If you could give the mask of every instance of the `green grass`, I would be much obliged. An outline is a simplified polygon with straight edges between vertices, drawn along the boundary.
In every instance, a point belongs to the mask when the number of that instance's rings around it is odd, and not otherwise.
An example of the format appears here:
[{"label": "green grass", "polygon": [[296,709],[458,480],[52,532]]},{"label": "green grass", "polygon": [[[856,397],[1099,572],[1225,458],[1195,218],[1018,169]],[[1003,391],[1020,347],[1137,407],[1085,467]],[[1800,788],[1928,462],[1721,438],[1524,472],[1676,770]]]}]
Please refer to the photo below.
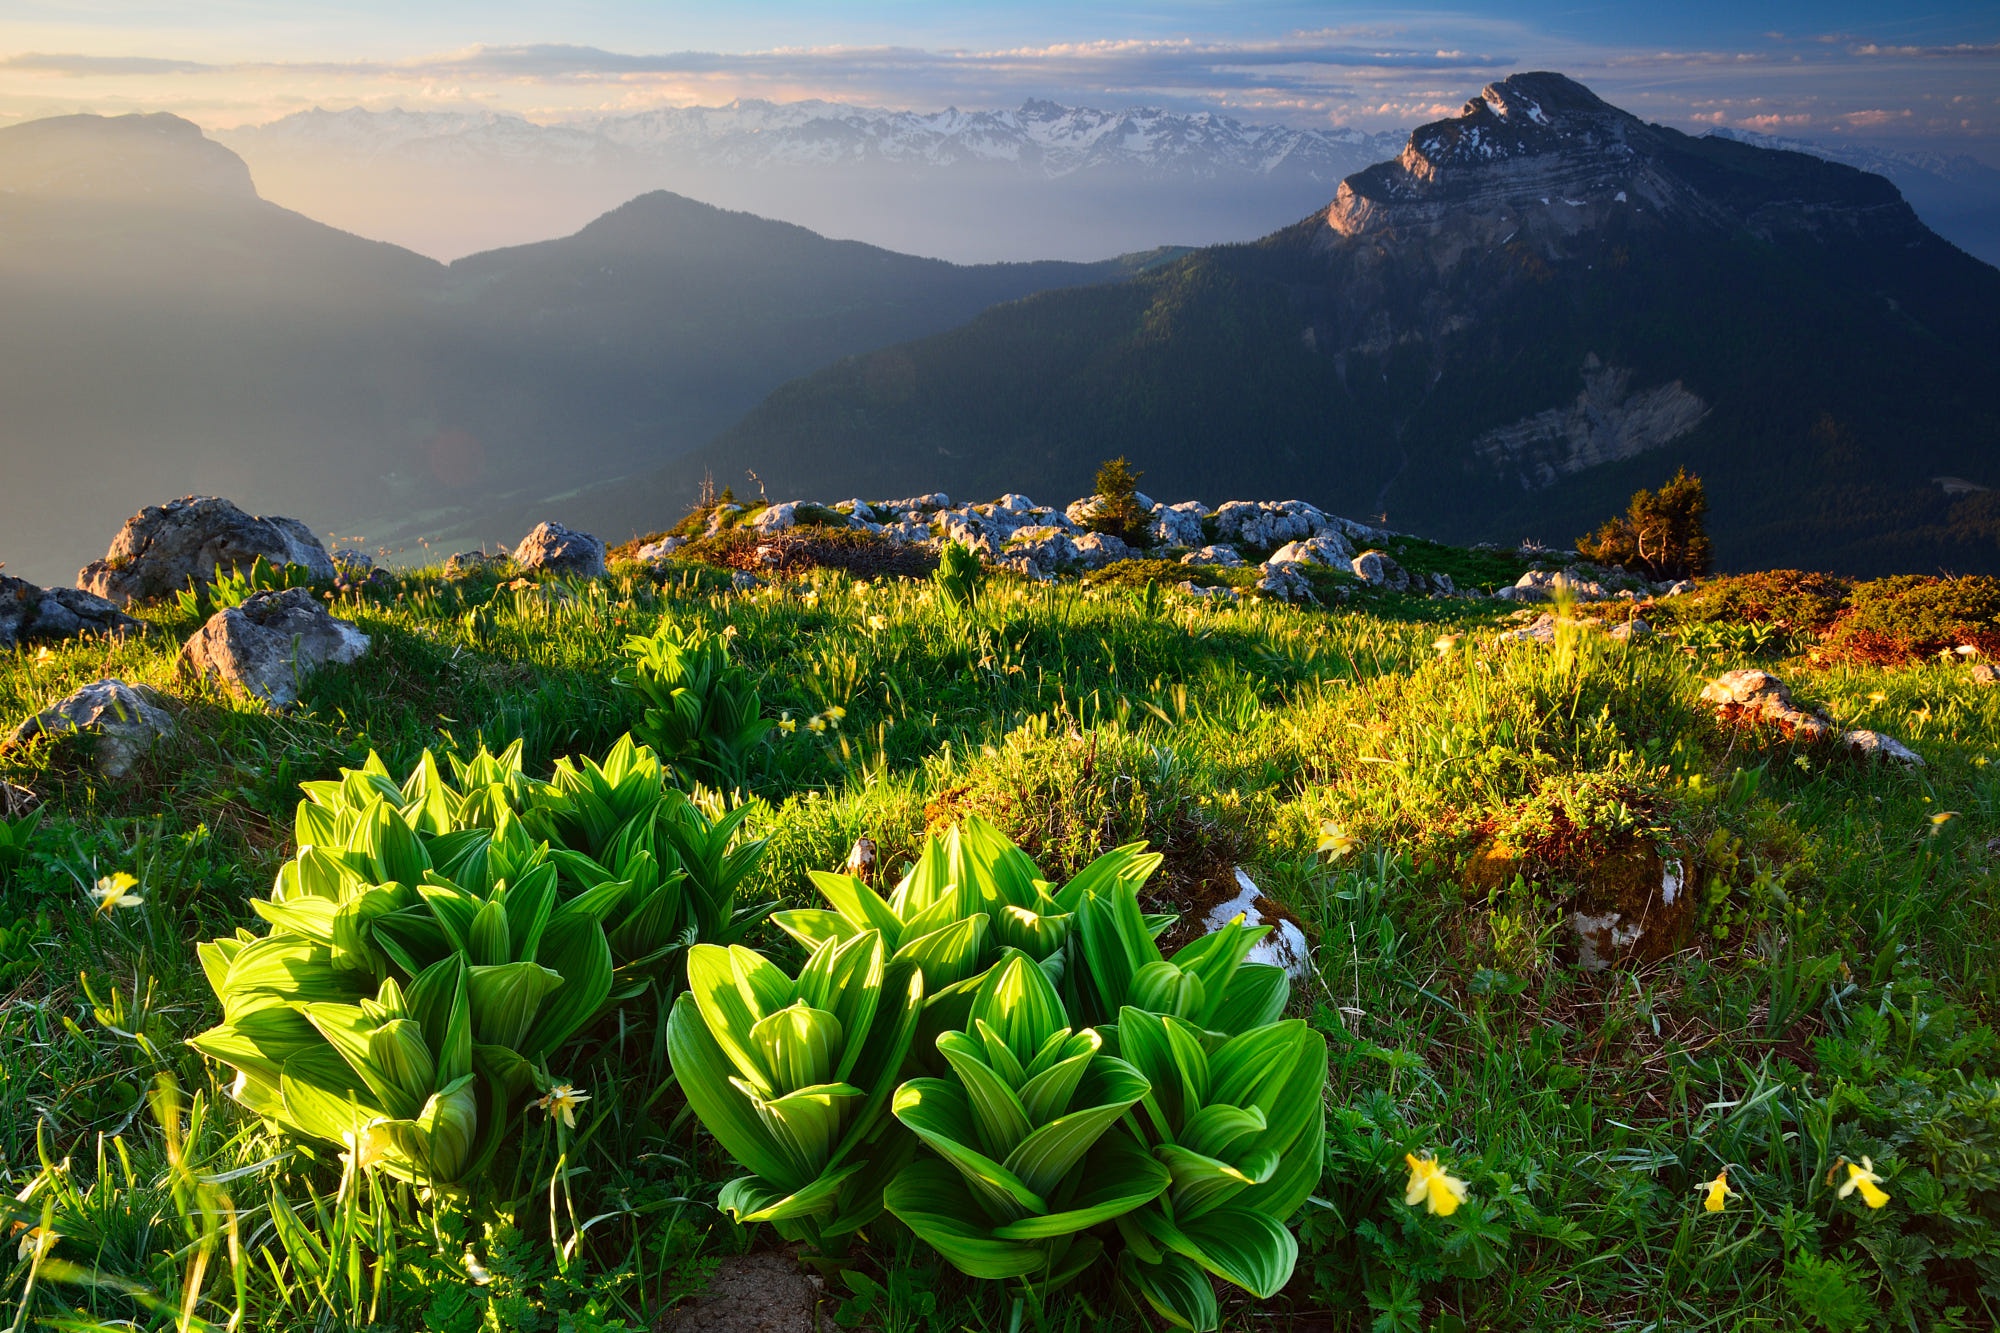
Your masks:
[{"label": "green grass", "polygon": [[[245,906],[290,853],[296,786],[377,753],[400,774],[426,749],[523,740],[532,774],[567,754],[600,754],[639,719],[639,702],[612,682],[623,642],[669,615],[733,634],[773,716],[846,711],[838,727],[782,737],[741,796],[771,849],[748,896],[806,902],[806,870],[835,867],[864,832],[895,874],[930,826],[973,811],[992,817],[1059,881],[1104,848],[1143,837],[1167,854],[1153,907],[1200,901],[1240,862],[1314,939],[1316,969],[1294,1004],[1332,1043],[1327,1175],[1301,1217],[1298,1278],[1264,1307],[1225,1302],[1228,1326],[1401,1330],[1645,1328],[1992,1328],[2000,1313],[2000,1046],[1990,1029],[2000,985],[1992,839],[2000,827],[2000,697],[1947,665],[1818,668],[1802,657],[1763,663],[1844,724],[1888,730],[1925,754],[1923,770],[1875,769],[1722,728],[1694,703],[1704,676],[1737,663],[1662,640],[1630,649],[1578,630],[1552,648],[1479,649],[1494,613],[1475,604],[1362,594],[1326,609],[1196,604],[1167,588],[1043,586],[995,576],[974,615],[945,608],[927,585],[822,575],[739,594],[691,568],[659,585],[631,570],[593,584],[515,588],[418,574],[334,607],[376,638],[368,660],[309,680],[300,711],[280,717],[176,678],[173,656],[195,621],[161,609],[146,640],[0,658],[0,723],[110,674],[175,694],[179,729],[122,784],[102,782],[74,738],[0,755],[0,776],[38,792],[47,813],[18,866],[0,866],[0,1181],[20,1223],[61,1233],[45,1252],[0,1250],[6,1304],[27,1326],[175,1325],[196,1271],[192,1313],[215,1327],[506,1329],[644,1327],[701,1285],[718,1257],[774,1242],[713,1210],[730,1165],[687,1113],[657,1040],[657,1014],[635,1001],[559,1071],[592,1095],[567,1143],[531,1109],[514,1171],[485,1198],[427,1198],[393,1183],[344,1193],[334,1154],[268,1136],[181,1040],[217,1019],[192,944],[254,922]],[[1684,947],[1646,966],[1585,975],[1567,962],[1563,910],[1577,883],[1550,873],[1482,893],[1462,871],[1492,818],[1612,788],[1634,793],[1688,864],[1699,913]],[[1140,1328],[1149,1321],[1088,1280],[1042,1303],[956,1275],[886,1217],[830,1273],[829,1302],[845,1325],[899,1330]],[[1449,1220],[1403,1206],[1404,1153],[1435,1153],[1472,1193]],[[1398,559],[1469,582],[1511,581],[1514,558],[1409,548]],[[1866,1156],[1885,1177],[1892,1204],[1873,1213],[1826,1187],[1836,1161]],[[115,870],[137,875],[144,906],[99,915],[87,890]],[[1739,1199],[1709,1215],[1696,1188],[1726,1166]],[[1335,862],[1316,850],[1327,823],[1359,842]],[[148,1100],[163,1077],[179,1092],[173,1106]]]}]

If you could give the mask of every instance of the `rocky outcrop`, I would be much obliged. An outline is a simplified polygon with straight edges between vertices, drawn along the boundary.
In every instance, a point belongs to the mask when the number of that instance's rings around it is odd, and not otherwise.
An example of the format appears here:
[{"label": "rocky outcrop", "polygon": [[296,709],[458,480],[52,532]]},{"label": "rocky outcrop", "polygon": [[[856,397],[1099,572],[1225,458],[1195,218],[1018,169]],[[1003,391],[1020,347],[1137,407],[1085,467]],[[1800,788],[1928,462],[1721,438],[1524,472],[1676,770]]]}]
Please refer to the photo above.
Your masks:
[{"label": "rocky outcrop", "polygon": [[239,606],[216,613],[185,643],[179,661],[184,674],[214,680],[279,709],[298,703],[300,683],[312,672],[324,666],[355,662],[369,650],[371,640],[352,623],[333,617],[307,588],[255,594]]},{"label": "rocky outcrop", "polygon": [[141,624],[118,609],[111,601],[74,588],[42,588],[22,580],[0,575],[0,651],[86,636],[122,637],[143,630]]},{"label": "rocky outcrop", "polygon": [[1228,568],[1238,568],[1246,566],[1247,562],[1234,546],[1214,543],[1189,552],[1181,557],[1181,564],[1202,564]]},{"label": "rocky outcrop", "polygon": [[1259,578],[1253,589],[1260,595],[1269,598],[1286,601],[1317,601],[1316,595],[1299,562],[1267,562],[1261,569]]},{"label": "rocky outcrop", "polygon": [[174,732],[174,724],[154,690],[115,679],[103,679],[86,686],[22,722],[9,737],[8,745],[21,744],[37,736],[82,733],[95,737],[94,759],[101,773],[114,780],[126,777],[136,762],[161,738]]},{"label": "rocky outcrop", "polygon": [[585,578],[595,578],[605,574],[606,547],[600,539],[553,522],[542,522],[523,539],[513,552],[514,563],[524,572],[543,572]]},{"label": "rocky outcrop", "polygon": [[1155,546],[1171,548],[1198,548],[1205,544],[1206,538],[1202,520],[1211,512],[1203,505],[1193,500],[1172,505],[1156,504],[1152,507],[1152,520],[1148,533]]},{"label": "rocky outcrop", "polygon": [[246,570],[260,557],[280,568],[290,563],[305,567],[314,580],[333,580],[336,571],[323,545],[303,523],[291,518],[251,516],[226,499],[192,496],[146,508],[129,519],[114,539],[104,559],[88,565],[79,573],[78,586],[121,606],[168,596],[189,586],[211,582],[219,571]]},{"label": "rocky outcrop", "polygon": [[1275,563],[1294,562],[1334,567],[1350,566],[1355,554],[1352,544],[1339,532],[1328,530],[1306,539],[1288,542],[1273,552],[1269,559]]}]

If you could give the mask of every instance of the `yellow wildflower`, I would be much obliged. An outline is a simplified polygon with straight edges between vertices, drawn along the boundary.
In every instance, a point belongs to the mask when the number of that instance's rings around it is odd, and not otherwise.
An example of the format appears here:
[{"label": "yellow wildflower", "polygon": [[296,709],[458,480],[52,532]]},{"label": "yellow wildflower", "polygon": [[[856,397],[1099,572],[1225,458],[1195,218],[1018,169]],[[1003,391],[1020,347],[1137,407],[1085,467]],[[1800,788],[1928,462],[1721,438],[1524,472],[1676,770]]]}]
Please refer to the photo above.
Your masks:
[{"label": "yellow wildflower", "polygon": [[536,1103],[537,1108],[547,1111],[553,1116],[559,1115],[566,1128],[575,1128],[575,1109],[584,1101],[589,1100],[589,1094],[577,1091],[571,1084],[553,1085],[548,1093]]},{"label": "yellow wildflower", "polygon": [[1934,827],[1942,825],[1959,816],[1959,812],[1946,810],[1929,815],[1929,821]]},{"label": "yellow wildflower", "polygon": [[1431,1213],[1441,1216],[1450,1216],[1467,1197],[1468,1187],[1465,1182],[1446,1173],[1434,1157],[1420,1159],[1413,1154],[1405,1154],[1410,1171],[1405,1198],[1406,1204],[1413,1207],[1423,1201]]},{"label": "yellow wildflower", "polygon": [[1740,1197],[1736,1192],[1730,1189],[1727,1183],[1727,1169],[1725,1166],[1714,1179],[1706,1184],[1707,1193],[1703,1206],[1705,1210],[1712,1213],[1723,1211],[1728,1199]]},{"label": "yellow wildflower", "polygon": [[837,723],[846,717],[846,711],[842,706],[831,706],[825,710],[825,715],[830,721]]},{"label": "yellow wildflower", "polygon": [[824,718],[817,715],[808,720],[808,727],[811,732],[822,733],[826,731],[827,724]]},{"label": "yellow wildflower", "polygon": [[1881,703],[1885,701],[1887,697],[1886,693],[1881,691],[1871,692],[1867,697],[1869,702],[1874,703]]},{"label": "yellow wildflower", "polygon": [[879,631],[886,628],[888,622],[884,616],[878,615],[872,615],[867,618],[867,624],[870,629]]},{"label": "yellow wildflower", "polygon": [[98,912],[107,913],[115,910],[138,907],[146,901],[144,897],[132,891],[138,886],[138,880],[127,872],[118,872],[112,875],[100,878],[95,888],[91,890],[91,896],[99,900]]},{"label": "yellow wildflower", "polygon": [[778,726],[781,732],[788,735],[796,732],[797,726],[796,720],[786,713],[778,720]]},{"label": "yellow wildflower", "polygon": [[1836,1195],[1844,1200],[1858,1189],[1866,1205],[1872,1209],[1879,1209],[1889,1201],[1890,1196],[1879,1187],[1883,1178],[1872,1169],[1872,1158],[1864,1156],[1860,1165],[1843,1160],[1836,1165],[1829,1178],[1829,1185],[1844,1165],[1847,1175],[1846,1182],[1839,1187]]},{"label": "yellow wildflower", "polygon": [[17,1251],[17,1261],[25,1261],[32,1255],[39,1257],[46,1254],[61,1238],[61,1234],[41,1226],[35,1226],[24,1233],[19,1243]]},{"label": "yellow wildflower", "polygon": [[1335,859],[1341,859],[1353,852],[1358,845],[1358,840],[1347,831],[1344,825],[1328,820],[1320,824],[1321,837],[1318,846],[1318,851]]},{"label": "yellow wildflower", "polygon": [[1432,646],[1440,656],[1448,655],[1454,651],[1464,636],[1460,634],[1450,634],[1442,636],[1435,640]]},{"label": "yellow wildflower", "polygon": [[355,1131],[345,1131],[342,1135],[343,1142],[348,1146],[349,1152],[341,1154],[342,1160],[351,1162],[356,1171],[370,1170],[381,1161],[390,1146],[388,1135],[376,1128],[387,1121],[377,1118]]}]

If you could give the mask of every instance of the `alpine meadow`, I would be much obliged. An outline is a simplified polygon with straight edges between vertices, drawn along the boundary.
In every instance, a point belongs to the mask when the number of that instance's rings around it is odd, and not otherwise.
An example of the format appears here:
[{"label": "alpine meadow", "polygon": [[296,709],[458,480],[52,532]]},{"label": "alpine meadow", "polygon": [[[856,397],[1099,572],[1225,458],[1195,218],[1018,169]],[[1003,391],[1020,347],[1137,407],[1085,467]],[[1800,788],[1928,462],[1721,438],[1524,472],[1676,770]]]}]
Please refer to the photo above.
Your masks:
[{"label": "alpine meadow", "polygon": [[0,29],[0,653],[0,1325],[26,1329],[355,1333],[1437,1333],[2000,1329],[2000,485],[1992,14],[1958,3],[1919,17],[1864,2],[1833,32],[1807,7],[1407,12],[1162,3],[1114,16],[980,2],[944,11],[606,4],[563,14],[196,2],[175,15],[44,10]]}]

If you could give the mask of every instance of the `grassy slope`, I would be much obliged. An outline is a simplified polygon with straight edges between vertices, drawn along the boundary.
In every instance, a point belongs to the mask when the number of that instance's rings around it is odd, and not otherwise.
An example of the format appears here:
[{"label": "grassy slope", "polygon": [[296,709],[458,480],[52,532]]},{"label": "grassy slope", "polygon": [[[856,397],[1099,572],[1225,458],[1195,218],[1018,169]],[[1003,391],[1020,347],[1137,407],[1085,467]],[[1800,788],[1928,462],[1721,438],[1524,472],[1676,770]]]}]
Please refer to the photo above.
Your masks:
[{"label": "grassy slope", "polygon": [[[43,794],[49,813],[31,854],[0,888],[0,1183],[32,1225],[53,1200],[58,1260],[95,1267],[176,1302],[203,1230],[236,1220],[251,1327],[356,1326],[467,1327],[466,1246],[490,1272],[495,1326],[531,1328],[619,1315],[642,1326],[702,1280],[711,1257],[759,1243],[705,1206],[729,1168],[685,1113],[640,1011],[563,1073],[590,1091],[565,1210],[606,1219],[561,1263],[546,1240],[553,1201],[529,1191],[509,1210],[389,1192],[366,1210],[396,1247],[404,1304],[369,1312],[365,1277],[312,1276],[271,1229],[285,1202],[328,1236],[339,1163],[281,1150],[229,1108],[212,1072],[178,1042],[214,1019],[191,943],[249,922],[244,904],[288,853],[295,786],[378,750],[399,775],[439,736],[525,741],[533,774],[567,752],[601,753],[636,717],[608,680],[622,639],[666,613],[736,626],[741,659],[767,673],[766,705],[801,715],[843,705],[843,730],[786,742],[760,792],[771,848],[757,889],[797,903],[865,830],[894,870],[933,818],[976,809],[994,816],[1058,877],[1107,845],[1144,836],[1169,853],[1161,893],[1190,901],[1239,859],[1318,941],[1318,975],[1294,996],[1334,1049],[1328,1175],[1302,1218],[1299,1277],[1257,1324],[1380,1329],[1802,1326],[1811,1309],[1830,1327],[1940,1325],[1939,1306],[1968,1308],[1967,1328],[1994,1319],[1995,1092],[1996,907],[1986,841],[2000,817],[2000,691],[1979,691],[1956,669],[1778,671],[1840,720],[1897,733],[1931,761],[1915,775],[1826,762],[1724,733],[1692,704],[1703,677],[1726,663],[1588,637],[1543,650],[1435,653],[1439,614],[1476,623],[1487,610],[1386,600],[1335,611],[1190,607],[1171,594],[1002,587],[976,622],[949,616],[917,585],[820,584],[734,596],[693,570],[677,586],[614,578],[565,601],[412,575],[393,593],[338,608],[377,638],[369,661],[310,681],[305,710],[283,719],[174,683],[173,650],[191,622],[142,643],[0,659],[0,717],[9,721],[91,679],[114,674],[181,693],[180,735],[120,787],[96,782],[73,742],[5,756],[0,773]],[[1705,926],[1688,949],[1641,969],[1586,977],[1560,960],[1559,886],[1475,894],[1457,871],[1470,822],[1588,775],[1642,794],[1695,858]],[[885,1221],[832,1288],[855,1320],[896,1328],[1010,1328],[1012,1297],[958,1278]],[[1448,1222],[1404,1209],[1402,1153],[1430,1150],[1472,1183],[1473,1203]],[[1020,1328],[1133,1327],[1143,1322],[1088,1285],[1020,1315]],[[32,1309],[161,1320],[116,1287],[66,1284],[45,1264]],[[176,1164],[140,1094],[163,1071],[205,1104]],[[1890,1180],[1891,1207],[1867,1214],[1820,1183],[1836,1159],[1867,1154]],[[144,907],[94,916],[85,889],[115,869],[140,876]],[[1742,1199],[1719,1217],[1699,1212],[1695,1187],[1726,1164]],[[238,1302],[218,1248],[200,1310],[219,1324]],[[550,1166],[547,1119],[529,1112],[520,1181]],[[1333,866],[1315,854],[1322,822],[1342,822],[1362,845]],[[8,1248],[5,1299],[18,1302],[32,1266]],[[461,614],[491,596],[495,611],[475,630]]]}]

